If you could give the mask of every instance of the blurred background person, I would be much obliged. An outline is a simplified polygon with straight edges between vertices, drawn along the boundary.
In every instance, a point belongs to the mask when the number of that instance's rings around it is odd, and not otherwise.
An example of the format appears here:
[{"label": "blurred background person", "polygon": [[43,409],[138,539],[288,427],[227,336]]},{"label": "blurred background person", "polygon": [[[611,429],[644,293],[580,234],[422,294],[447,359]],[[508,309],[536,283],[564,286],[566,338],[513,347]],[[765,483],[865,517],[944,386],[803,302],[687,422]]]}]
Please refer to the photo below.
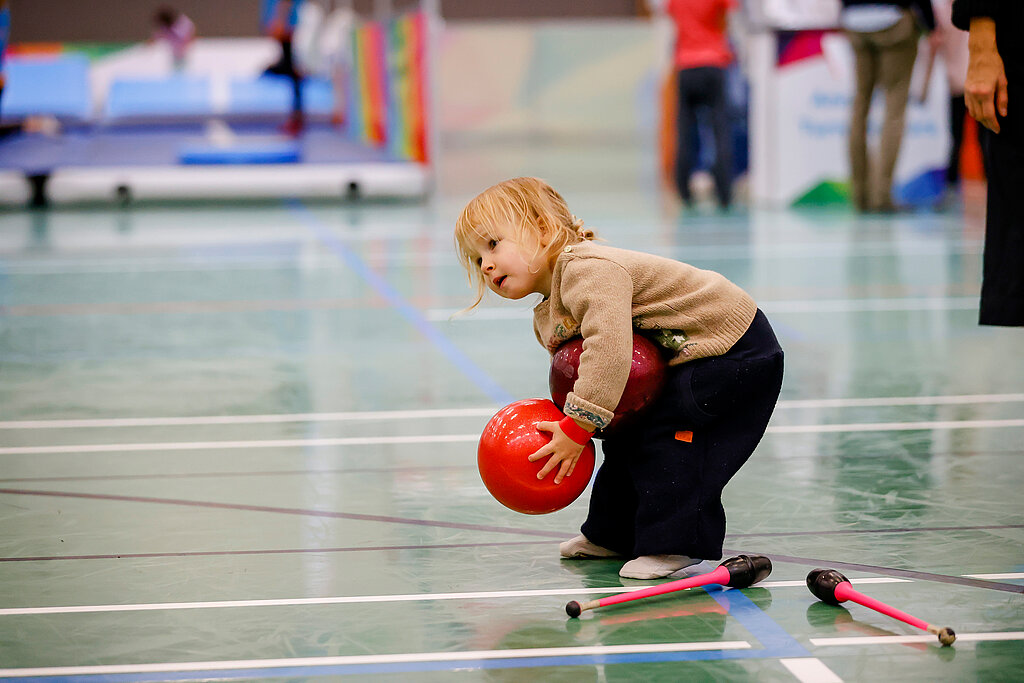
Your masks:
[{"label": "blurred background person", "polygon": [[[11,18],[8,0],[0,0],[0,115],[3,111],[3,94],[5,83],[4,54],[9,43]],[[0,124],[0,138],[1,138],[20,129],[20,126],[16,124]]]},{"label": "blurred background person", "polygon": [[969,31],[969,60],[965,91],[966,106],[971,116],[991,132],[986,134],[988,153],[988,179],[986,225],[979,323],[983,325],[1024,326],[1024,217],[1019,208],[1021,190],[1024,186],[1024,119],[1021,115],[1020,92],[1011,100],[1011,90],[1024,82],[1024,3],[1020,0],[955,0],[952,19],[955,26]]},{"label": "blurred background person", "polygon": [[[841,25],[853,49],[855,58],[855,92],[850,119],[848,140],[851,178],[851,197],[855,210],[862,212],[890,212],[895,210],[892,194],[893,176],[904,132],[905,113],[920,34],[919,25],[929,32],[934,50],[938,43],[938,33],[930,0],[842,0]],[[885,93],[885,112],[877,157],[869,156],[867,145],[867,125],[872,96],[878,87]]]},{"label": "blurred background person", "polygon": [[727,70],[734,58],[727,36],[728,16],[737,6],[736,0],[652,0],[649,4],[652,10],[665,12],[672,20],[675,30],[673,64],[676,74],[678,101],[676,129],[677,148],[675,160],[674,178],[679,196],[687,206],[692,206],[693,198],[690,183],[695,164],[696,151],[692,144],[698,110],[704,110],[709,114],[715,149],[714,162],[711,168],[718,205],[725,210],[731,205],[733,172],[732,135],[727,97]]},{"label": "blurred background person", "polygon": [[2,96],[5,82],[4,67],[4,55],[9,41],[10,31],[10,12],[8,0],[0,0],[0,106],[2,106]]},{"label": "blurred background person", "polygon": [[333,96],[331,124],[343,128],[347,117],[348,90],[353,64],[351,36],[356,27],[357,17],[351,0],[312,0],[303,3],[300,9],[292,40],[293,57],[296,69],[304,77],[320,77],[330,82]]},{"label": "blurred background person", "polygon": [[188,49],[195,38],[195,26],[189,17],[173,7],[163,5],[156,10],[153,17],[155,28],[152,38],[153,41],[167,43],[171,52],[174,71],[180,71],[184,69]]},{"label": "blurred background person", "polygon": [[347,119],[348,88],[352,72],[352,52],[351,37],[357,18],[350,0],[342,0],[336,7],[332,2],[332,8],[325,19],[321,41],[327,74],[332,85],[334,100],[331,123],[338,126],[344,126]]},{"label": "blurred background person", "polygon": [[302,77],[296,64],[293,48],[293,36],[298,23],[299,11],[302,0],[263,0],[261,15],[261,24],[264,34],[272,37],[280,44],[280,58],[265,70],[268,73],[286,76],[291,80],[293,90],[292,111],[282,130],[290,135],[298,135],[304,130],[305,124],[301,84]]},{"label": "blurred background person", "polygon": [[[960,161],[967,111],[964,95],[964,85],[967,75],[968,61],[969,57],[968,34],[955,28],[952,23],[952,10],[953,0],[932,0],[933,8],[940,38],[936,55],[942,60],[947,79],[949,92],[949,118],[951,139],[949,157],[945,178],[946,186],[946,201],[951,200],[957,193],[960,181]],[[976,128],[979,145],[984,158],[985,150],[984,136],[986,129],[980,125]]]}]

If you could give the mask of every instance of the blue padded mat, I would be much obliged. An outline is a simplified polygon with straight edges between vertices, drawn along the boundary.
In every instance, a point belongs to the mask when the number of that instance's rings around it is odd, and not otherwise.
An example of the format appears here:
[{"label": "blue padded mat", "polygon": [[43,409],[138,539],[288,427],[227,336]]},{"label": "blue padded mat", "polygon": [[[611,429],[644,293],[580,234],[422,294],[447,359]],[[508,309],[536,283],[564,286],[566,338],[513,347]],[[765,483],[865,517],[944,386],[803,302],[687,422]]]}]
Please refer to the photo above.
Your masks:
[{"label": "blue padded mat", "polygon": [[[228,108],[225,113],[233,115],[284,115],[291,111],[292,103],[292,83],[287,77],[274,75],[264,75],[256,79],[238,79],[231,82]],[[331,114],[334,99],[331,84],[326,80],[315,78],[305,78],[302,83],[303,108],[307,114]]]},{"label": "blue padded mat", "polygon": [[[104,128],[85,131],[70,131],[54,138],[36,134],[13,134],[0,139],[0,169],[15,169],[31,174],[44,173],[60,168],[100,166],[112,167],[155,166],[176,166],[181,164],[182,152],[191,146],[211,146],[200,126],[194,126],[188,130],[153,127],[124,127]],[[301,162],[309,164],[369,163],[398,162],[387,149],[368,147],[333,129],[311,127],[299,138],[293,141],[274,134],[277,123],[259,128],[258,137],[267,142],[281,141],[301,147]],[[237,136],[236,143],[249,143],[257,134],[252,132]]]},{"label": "blue padded mat", "polygon": [[265,141],[263,142],[242,142],[224,146],[197,143],[184,146],[179,150],[179,163],[189,165],[217,165],[295,163],[301,160],[301,147],[297,141]]},{"label": "blue padded mat", "polygon": [[7,119],[20,119],[34,115],[50,115],[67,119],[88,120],[91,116],[91,98],[89,82],[89,61],[85,56],[72,54],[49,57],[11,57],[5,66],[7,80],[0,106],[0,115]]},{"label": "blue padded mat", "polygon": [[204,116],[214,114],[209,78],[175,75],[167,78],[153,79],[117,79],[111,84],[106,103],[106,116],[111,120],[124,119]]}]

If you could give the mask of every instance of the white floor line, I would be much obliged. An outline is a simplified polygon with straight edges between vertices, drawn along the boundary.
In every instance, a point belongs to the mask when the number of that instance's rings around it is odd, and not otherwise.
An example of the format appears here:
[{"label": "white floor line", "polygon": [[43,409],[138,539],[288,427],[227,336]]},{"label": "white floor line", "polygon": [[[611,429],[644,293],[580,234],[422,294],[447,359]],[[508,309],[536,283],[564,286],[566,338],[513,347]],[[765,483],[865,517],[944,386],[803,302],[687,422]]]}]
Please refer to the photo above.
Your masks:
[{"label": "white floor line", "polygon": [[[269,448],[382,445],[476,442],[481,436],[477,433],[463,434],[400,436],[319,438],[305,439],[282,439],[235,441],[170,442],[6,447],[0,448],[0,455],[24,455],[76,453],[209,450]],[[1024,427],[1024,419],[931,421],[768,426],[767,434],[795,434],[940,430],[963,429],[987,429]]]},{"label": "white floor line", "polygon": [[[826,638],[811,638],[810,642],[817,647],[841,646],[860,646],[865,645],[888,644],[933,643],[938,647],[938,641],[936,635],[914,635],[912,636],[869,636]],[[1024,631],[1016,631],[1012,632],[957,633],[956,642],[1009,641],[1024,640]]]},{"label": "white floor line", "polygon": [[713,642],[649,644],[610,646],[594,646],[467,651],[461,652],[435,652],[381,655],[364,655],[300,658],[181,662],[127,665],[107,665],[5,669],[0,669],[0,677],[99,675],[250,669],[266,669],[286,667],[320,667],[406,663],[449,662],[504,659],[547,658],[678,652],[750,649],[751,645],[745,641],[718,641]]},{"label": "white floor line", "polygon": [[811,657],[802,657],[800,658],[784,658],[779,661],[802,683],[842,683],[842,680],[823,663],[819,659]]},{"label": "white floor line", "polygon": [[759,303],[759,307],[768,314],[789,313],[830,313],[931,310],[970,310],[978,308],[978,297],[908,297],[904,298],[825,299],[765,301]]},{"label": "white floor line", "polygon": [[[936,310],[973,310],[978,308],[978,297],[906,297],[902,298],[822,299],[759,301],[759,307],[768,314],[789,313],[833,313]],[[477,322],[501,320],[533,319],[533,310],[508,307],[493,307],[474,311],[472,314],[457,316],[459,309],[434,308],[426,310],[423,317],[433,322]]]},{"label": "white floor line", "polygon": [[490,417],[497,411],[498,405],[489,407],[422,410],[369,411],[281,414],[135,418],[40,420],[0,421],[0,429],[37,429],[111,427],[188,426],[312,422],[366,421],[457,418],[468,417]]},{"label": "white floor line", "polygon": [[784,434],[885,431],[947,430],[952,429],[982,429],[1024,427],[1024,419],[1001,419],[999,420],[964,420],[942,421],[892,422],[804,425],[781,425],[768,427],[767,433]]},{"label": "white floor line", "polygon": [[306,598],[165,603],[21,608],[0,609],[0,616],[90,612],[119,612],[165,610],[256,607],[407,602],[450,600],[486,600],[563,595],[606,594],[629,592],[640,588],[589,588],[457,593],[351,596],[341,596],[317,598]]},{"label": "white floor line", "polygon": [[[668,258],[678,258],[685,252],[688,259],[749,259],[755,250],[759,257],[783,258],[789,261],[796,259],[842,258],[892,255],[895,249],[890,242],[870,241],[852,246],[844,243],[822,243],[780,242],[776,244],[693,245],[678,247],[644,249]],[[18,273],[43,274],[65,274],[72,269],[76,272],[94,272],[102,268],[102,272],[121,273],[128,269],[134,271],[142,266],[150,270],[187,267],[223,268],[222,261],[187,255],[178,252],[159,257],[136,257],[126,267],[124,259],[90,257],[79,259],[56,258],[52,256],[26,257],[20,254],[17,260],[5,265],[5,270]],[[440,268],[461,269],[451,250],[428,249],[395,251],[379,254],[367,254],[364,258],[369,265],[389,266],[399,263],[412,263]],[[954,252],[961,254],[981,254],[983,241],[974,239],[956,239],[924,242],[920,241],[900,245],[898,253],[903,256],[944,256]],[[287,257],[270,255],[260,258],[253,254],[233,261],[235,267],[256,267],[264,262],[279,263]],[[419,235],[412,230],[388,226],[381,231],[371,233],[376,238],[413,238]],[[368,240],[367,234],[342,228],[335,232],[341,241],[356,244]],[[163,245],[140,234],[136,243],[140,246]],[[247,243],[257,245],[275,245],[272,239],[262,239],[257,235]],[[496,302],[488,308],[502,305]]]},{"label": "white floor line", "polygon": [[[501,599],[624,593],[640,590],[646,586],[631,587],[538,589],[534,590],[411,594],[353,596],[337,596],[314,598],[292,598],[194,602],[122,604],[11,608],[0,609],[0,617],[51,614],[148,611],[197,609],[325,605],[456,600],[497,600]],[[850,580],[855,584],[903,583],[911,580],[888,577],[870,577]],[[804,580],[792,581],[768,581],[756,585],[763,588],[806,587]]]},{"label": "white floor line", "polygon": [[[861,585],[899,583],[912,583],[913,579],[907,579],[892,577],[868,577],[864,578],[849,579],[851,583]],[[806,588],[806,580],[781,581],[766,581],[756,584],[757,587],[768,588],[797,587]]]},{"label": "white floor line", "polygon": [[[272,414],[177,417],[110,418],[0,421],[0,429],[118,428],[133,427],[270,424],[282,423],[368,421],[489,417],[500,408],[496,406],[415,410],[327,412],[319,413]],[[1024,402],[1024,393],[934,396],[782,400],[777,405],[778,410],[827,408],[986,404]]]},{"label": "white floor line", "polygon": [[989,573],[987,574],[964,574],[963,577],[990,580],[1019,580],[1024,579],[1024,573]]},{"label": "white floor line", "polygon": [[1024,402],[1024,393],[1008,393],[1006,394],[987,394],[901,397],[855,398],[788,400],[778,402],[777,409],[812,408],[921,406],[930,405],[955,405]]},{"label": "white floor line", "polygon": [[480,434],[470,434],[399,436],[323,438],[234,441],[174,442],[45,446],[13,447],[0,448],[1,455],[77,453],[203,450],[307,447],[417,444],[475,442],[479,441]]}]

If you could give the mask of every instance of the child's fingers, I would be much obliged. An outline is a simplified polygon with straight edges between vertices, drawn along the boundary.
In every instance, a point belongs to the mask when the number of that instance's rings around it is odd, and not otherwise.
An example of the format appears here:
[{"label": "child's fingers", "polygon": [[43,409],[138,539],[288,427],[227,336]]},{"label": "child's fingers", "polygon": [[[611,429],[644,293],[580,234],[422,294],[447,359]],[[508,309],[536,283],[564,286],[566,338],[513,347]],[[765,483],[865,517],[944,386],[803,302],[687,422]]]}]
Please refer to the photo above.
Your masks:
[{"label": "child's fingers", "polygon": [[541,448],[529,456],[528,457],[529,462],[534,462],[542,458],[547,457],[553,454],[554,450],[550,444],[547,444]]},{"label": "child's fingers", "polygon": [[[537,478],[540,479],[544,479],[559,463],[557,458],[552,457],[548,461],[542,468],[538,473]],[[559,480],[556,476],[556,484]]]},{"label": "child's fingers", "polygon": [[561,471],[555,481],[556,484],[561,482],[560,481],[564,478],[571,476],[579,459],[579,455],[569,460],[563,461],[563,466]]},{"label": "child's fingers", "polygon": [[557,422],[536,422],[536,427],[539,431],[548,432],[553,432],[557,426]]},{"label": "child's fingers", "polygon": [[569,460],[563,460],[559,471],[554,480],[554,484],[559,484],[566,477],[570,475],[574,466],[574,462]]}]

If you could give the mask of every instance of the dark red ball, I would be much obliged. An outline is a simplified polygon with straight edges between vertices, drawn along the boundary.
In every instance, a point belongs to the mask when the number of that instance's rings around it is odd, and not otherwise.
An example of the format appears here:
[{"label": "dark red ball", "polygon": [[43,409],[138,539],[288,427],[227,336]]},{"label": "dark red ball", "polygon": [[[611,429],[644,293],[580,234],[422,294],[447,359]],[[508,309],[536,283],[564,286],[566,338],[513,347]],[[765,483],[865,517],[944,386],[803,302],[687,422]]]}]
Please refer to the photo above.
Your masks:
[{"label": "dark red ball", "polygon": [[548,459],[529,462],[528,457],[550,441],[551,435],[536,428],[537,422],[557,422],[564,416],[557,406],[547,399],[528,399],[514,402],[498,411],[488,422],[481,435],[478,448],[478,467],[483,482],[490,493],[501,503],[512,510],[526,514],[545,514],[564,508],[577,499],[588,485],[594,470],[595,456],[593,442],[589,442],[580,457],[571,476],[567,476],[557,485],[553,482],[557,469],[542,480],[537,479],[537,475]]},{"label": "dark red ball", "polygon": [[[646,337],[634,332],[632,361],[628,380],[615,412],[615,416],[609,426],[600,431],[598,435],[606,435],[626,425],[657,399],[663,387],[666,373],[666,364],[660,348]],[[564,408],[567,395],[573,388],[578,376],[579,361],[583,351],[583,337],[576,337],[564,343],[553,355],[549,376],[549,386],[553,402],[560,408]]]}]

